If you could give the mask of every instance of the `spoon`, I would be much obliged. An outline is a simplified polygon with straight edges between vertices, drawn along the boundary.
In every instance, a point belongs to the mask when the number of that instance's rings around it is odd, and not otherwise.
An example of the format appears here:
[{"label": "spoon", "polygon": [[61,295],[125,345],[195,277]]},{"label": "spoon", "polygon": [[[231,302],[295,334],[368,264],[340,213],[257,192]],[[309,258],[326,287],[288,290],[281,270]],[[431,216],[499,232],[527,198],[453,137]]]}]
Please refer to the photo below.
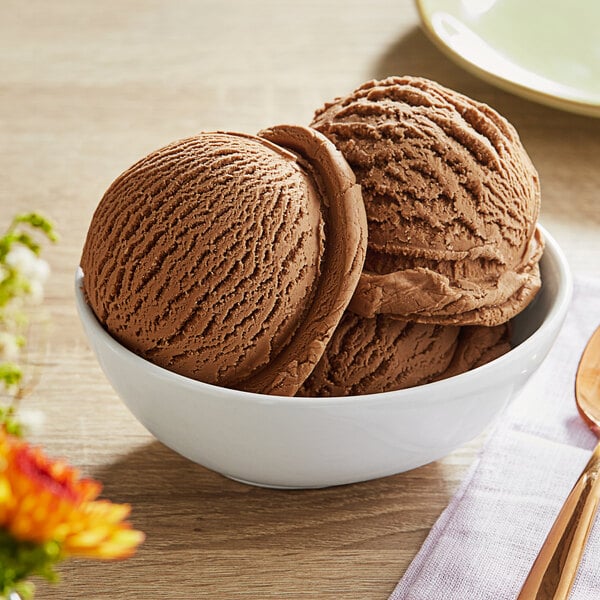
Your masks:
[{"label": "spoon", "polygon": [[[600,498],[600,442],[594,450],[589,461],[572,489],[554,523],[522,588],[517,600],[565,600],[569,595],[589,535]],[[577,372],[575,386],[575,394],[577,407],[583,419],[596,434],[600,436],[600,327],[598,327],[587,344],[580,361]]]}]

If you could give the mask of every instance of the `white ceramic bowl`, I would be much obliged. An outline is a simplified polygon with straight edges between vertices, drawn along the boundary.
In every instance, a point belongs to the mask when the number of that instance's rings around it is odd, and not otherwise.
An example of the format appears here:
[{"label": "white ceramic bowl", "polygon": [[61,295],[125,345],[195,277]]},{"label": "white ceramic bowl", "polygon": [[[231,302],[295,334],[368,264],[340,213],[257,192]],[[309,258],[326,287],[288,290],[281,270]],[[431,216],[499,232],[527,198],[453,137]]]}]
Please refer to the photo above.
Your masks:
[{"label": "white ceramic bowl", "polygon": [[406,471],[442,457],[480,433],[518,392],[541,363],[554,342],[567,312],[572,290],[571,276],[564,256],[551,236],[545,232],[546,248],[541,263],[543,286],[533,303],[515,320],[514,341],[517,345],[507,354],[470,372],[438,382],[398,391],[359,396],[334,398],[306,398],[270,396],[227,389],[189,379],[159,367],[137,356],[118,343],[103,329],[86,303],[81,287],[82,274],[80,269],[76,277],[76,299],[81,321],[102,368],[116,391],[137,419],[159,440],[183,456],[234,479],[260,486],[291,488],[321,487],[361,481]]}]

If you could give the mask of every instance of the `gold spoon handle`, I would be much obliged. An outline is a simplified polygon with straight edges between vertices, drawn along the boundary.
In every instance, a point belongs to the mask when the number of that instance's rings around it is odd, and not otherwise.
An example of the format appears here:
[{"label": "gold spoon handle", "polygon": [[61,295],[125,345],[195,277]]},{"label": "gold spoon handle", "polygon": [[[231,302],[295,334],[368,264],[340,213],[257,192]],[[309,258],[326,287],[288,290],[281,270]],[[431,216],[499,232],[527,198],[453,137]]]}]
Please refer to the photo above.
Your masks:
[{"label": "gold spoon handle", "polygon": [[600,444],[598,444],[585,468],[571,491],[553,525],[540,551],[522,588],[517,600],[566,600],[573,584],[575,577],[595,515],[600,497]]}]

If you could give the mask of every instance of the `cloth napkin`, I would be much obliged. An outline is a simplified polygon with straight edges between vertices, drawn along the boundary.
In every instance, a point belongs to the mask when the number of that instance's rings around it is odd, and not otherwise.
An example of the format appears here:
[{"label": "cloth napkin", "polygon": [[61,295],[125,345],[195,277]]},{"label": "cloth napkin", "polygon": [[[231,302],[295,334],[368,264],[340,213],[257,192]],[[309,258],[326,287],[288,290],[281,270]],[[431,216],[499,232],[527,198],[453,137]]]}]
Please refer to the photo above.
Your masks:
[{"label": "cloth napkin", "polygon": [[[597,440],[578,414],[574,399],[574,380],[580,357],[589,338],[600,322],[600,280],[578,280],[575,285],[573,301],[561,332],[549,355],[522,392],[509,406],[496,423],[463,483],[432,529],[422,548],[391,595],[390,600],[513,600],[518,594],[535,558],[565,499],[586,463]],[[592,529],[570,600],[600,600],[600,517]]]}]

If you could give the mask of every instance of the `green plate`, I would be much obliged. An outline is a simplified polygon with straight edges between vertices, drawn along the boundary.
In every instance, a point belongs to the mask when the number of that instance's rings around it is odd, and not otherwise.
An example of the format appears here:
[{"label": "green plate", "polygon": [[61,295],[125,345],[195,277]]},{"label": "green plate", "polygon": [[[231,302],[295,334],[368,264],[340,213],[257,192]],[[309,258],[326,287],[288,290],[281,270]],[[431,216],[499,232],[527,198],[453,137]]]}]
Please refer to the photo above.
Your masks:
[{"label": "green plate", "polygon": [[445,53],[462,66],[478,76],[511,92],[553,107],[600,118],[600,0],[484,0],[415,0],[426,32]]}]

